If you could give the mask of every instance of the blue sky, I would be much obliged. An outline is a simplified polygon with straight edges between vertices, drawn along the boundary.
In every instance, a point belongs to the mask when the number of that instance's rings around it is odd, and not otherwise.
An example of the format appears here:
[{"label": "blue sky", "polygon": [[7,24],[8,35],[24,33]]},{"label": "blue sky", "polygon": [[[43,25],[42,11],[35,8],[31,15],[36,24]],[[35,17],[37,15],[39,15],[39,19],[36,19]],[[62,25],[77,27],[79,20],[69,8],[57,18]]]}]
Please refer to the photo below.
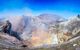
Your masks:
[{"label": "blue sky", "polygon": [[0,0],[0,14],[1,18],[3,16],[13,16],[26,15],[32,15],[33,16],[38,15],[43,13],[47,13],[56,14],[66,18],[77,15],[78,14],[80,14],[80,0]]}]

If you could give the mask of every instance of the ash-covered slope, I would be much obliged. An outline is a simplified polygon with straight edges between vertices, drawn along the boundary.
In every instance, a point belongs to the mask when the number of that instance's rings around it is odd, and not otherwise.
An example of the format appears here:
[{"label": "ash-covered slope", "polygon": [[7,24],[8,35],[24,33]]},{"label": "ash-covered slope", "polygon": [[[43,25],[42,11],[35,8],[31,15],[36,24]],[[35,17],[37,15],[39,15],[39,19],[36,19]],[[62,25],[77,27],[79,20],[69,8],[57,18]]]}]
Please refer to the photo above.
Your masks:
[{"label": "ash-covered slope", "polygon": [[23,17],[18,16],[16,17],[8,17],[7,21],[8,19],[10,21],[12,25],[12,30],[14,31],[18,31],[16,32],[22,33],[23,30],[25,25]]}]

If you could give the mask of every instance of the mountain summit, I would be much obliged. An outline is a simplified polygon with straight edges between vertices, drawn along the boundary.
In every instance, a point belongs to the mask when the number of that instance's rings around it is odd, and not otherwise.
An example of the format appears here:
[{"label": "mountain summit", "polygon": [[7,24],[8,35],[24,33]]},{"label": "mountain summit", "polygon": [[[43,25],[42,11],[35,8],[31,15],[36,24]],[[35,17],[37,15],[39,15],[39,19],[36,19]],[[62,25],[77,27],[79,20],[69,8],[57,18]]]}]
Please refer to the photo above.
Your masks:
[{"label": "mountain summit", "polygon": [[38,16],[42,21],[50,24],[50,23],[54,23],[64,21],[65,19],[58,15],[52,14],[42,14]]}]

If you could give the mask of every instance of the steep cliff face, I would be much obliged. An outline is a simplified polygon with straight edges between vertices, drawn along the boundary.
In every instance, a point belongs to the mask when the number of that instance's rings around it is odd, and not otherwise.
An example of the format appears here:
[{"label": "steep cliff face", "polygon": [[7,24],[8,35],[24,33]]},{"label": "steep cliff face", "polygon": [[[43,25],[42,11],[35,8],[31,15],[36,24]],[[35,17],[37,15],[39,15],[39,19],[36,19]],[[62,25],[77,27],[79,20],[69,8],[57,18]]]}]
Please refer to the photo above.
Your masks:
[{"label": "steep cliff face", "polygon": [[66,32],[72,33],[72,35],[75,35],[76,34],[79,29],[80,31],[80,18],[78,17],[73,17],[69,19],[67,19],[69,20],[61,23],[60,24],[65,27],[62,28],[64,28],[63,31]]},{"label": "steep cliff face", "polygon": [[68,40],[77,36],[80,36],[80,32],[79,34],[80,30],[80,18],[78,16],[74,16],[76,17],[73,17],[64,22],[59,23],[59,29],[58,27],[59,32],[58,35],[59,39],[62,39],[59,41],[63,41],[60,43],[62,43]]}]

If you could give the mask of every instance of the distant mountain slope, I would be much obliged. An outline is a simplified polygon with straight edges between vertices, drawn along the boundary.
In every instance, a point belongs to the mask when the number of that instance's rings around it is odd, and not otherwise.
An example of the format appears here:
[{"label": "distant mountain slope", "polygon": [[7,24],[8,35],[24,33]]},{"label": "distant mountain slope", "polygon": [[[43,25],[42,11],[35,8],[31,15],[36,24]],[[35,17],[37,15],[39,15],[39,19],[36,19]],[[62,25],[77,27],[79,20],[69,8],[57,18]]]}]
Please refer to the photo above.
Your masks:
[{"label": "distant mountain slope", "polygon": [[66,20],[60,16],[53,14],[42,14],[38,16],[43,22],[51,24],[54,23],[56,23]]}]

